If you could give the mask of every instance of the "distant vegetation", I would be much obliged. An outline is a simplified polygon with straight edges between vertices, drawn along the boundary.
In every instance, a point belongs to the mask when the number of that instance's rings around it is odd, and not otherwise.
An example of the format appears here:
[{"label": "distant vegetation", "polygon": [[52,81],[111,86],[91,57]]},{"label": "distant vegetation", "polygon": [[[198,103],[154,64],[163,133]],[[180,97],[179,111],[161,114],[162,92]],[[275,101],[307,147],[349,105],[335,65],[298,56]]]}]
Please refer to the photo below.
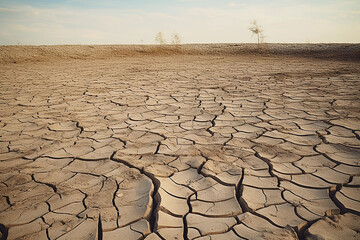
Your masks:
[{"label": "distant vegetation", "polygon": [[173,33],[172,38],[172,40],[171,44],[176,45],[180,44],[181,43],[181,39],[178,33]]},{"label": "distant vegetation", "polygon": [[259,25],[258,24],[256,20],[253,20],[250,25],[249,29],[252,33],[252,36],[257,35],[257,38],[258,44],[263,42],[264,38],[263,31],[262,27]]},{"label": "distant vegetation", "polygon": [[155,35],[155,40],[158,44],[162,45],[166,44],[166,40],[163,36],[162,32],[158,32],[156,36]]},{"label": "distant vegetation", "polygon": [[[167,42],[162,33],[163,32],[158,32],[155,37],[155,42],[159,44],[160,45],[166,45],[167,43]],[[173,33],[172,36],[171,44],[174,45],[179,45],[181,43],[181,39],[179,34],[177,33]]]}]

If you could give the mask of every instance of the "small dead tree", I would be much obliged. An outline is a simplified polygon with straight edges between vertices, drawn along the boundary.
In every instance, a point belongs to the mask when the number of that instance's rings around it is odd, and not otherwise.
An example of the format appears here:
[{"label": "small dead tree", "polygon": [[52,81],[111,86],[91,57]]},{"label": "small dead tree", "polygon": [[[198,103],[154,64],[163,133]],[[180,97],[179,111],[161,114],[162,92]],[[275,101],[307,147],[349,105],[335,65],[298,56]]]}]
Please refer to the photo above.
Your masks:
[{"label": "small dead tree", "polygon": [[155,37],[155,41],[161,45],[162,45],[166,44],[166,40],[163,36],[162,32],[158,32],[156,36]]},{"label": "small dead tree", "polygon": [[174,33],[172,36],[172,40],[171,44],[174,45],[179,45],[181,43],[181,39],[178,33]]},{"label": "small dead tree", "polygon": [[252,36],[257,35],[258,44],[260,43],[260,39],[262,43],[264,37],[263,34],[263,30],[260,25],[259,26],[256,20],[253,20],[250,25],[249,29],[252,33]]}]

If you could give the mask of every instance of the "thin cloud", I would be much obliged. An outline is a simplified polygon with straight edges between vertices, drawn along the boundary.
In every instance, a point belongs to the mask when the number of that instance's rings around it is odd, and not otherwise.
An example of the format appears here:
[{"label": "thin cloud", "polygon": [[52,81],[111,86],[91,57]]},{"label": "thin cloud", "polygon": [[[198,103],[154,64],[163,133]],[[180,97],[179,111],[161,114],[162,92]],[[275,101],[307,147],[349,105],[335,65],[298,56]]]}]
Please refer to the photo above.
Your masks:
[{"label": "thin cloud", "polygon": [[0,6],[0,44],[15,44],[19,42],[26,44],[64,44],[79,43],[83,44],[154,43],[154,36],[158,31],[162,31],[168,39],[174,31],[181,35],[183,43],[234,42],[254,42],[248,29],[250,22],[255,18],[263,27],[267,42],[360,42],[360,32],[356,26],[360,26],[360,8],[357,3],[352,1],[342,4],[337,0],[326,5],[311,3],[306,4],[302,1],[286,1],[287,5],[281,0],[272,3],[253,1],[219,1],[215,3],[211,1],[204,7],[198,4],[192,4],[191,1],[201,2],[204,0],[188,0],[179,6],[165,8],[160,6],[151,10],[139,7],[135,8],[110,8],[104,7],[88,8],[63,5],[57,7],[51,6],[38,7],[25,5]]},{"label": "thin cloud", "polygon": [[248,6],[248,4],[242,3],[231,2],[227,5],[230,7],[244,7]]},{"label": "thin cloud", "polygon": [[23,12],[23,10],[22,9],[18,9],[6,8],[0,8],[0,12],[8,12],[12,13],[16,12],[14,13]]}]

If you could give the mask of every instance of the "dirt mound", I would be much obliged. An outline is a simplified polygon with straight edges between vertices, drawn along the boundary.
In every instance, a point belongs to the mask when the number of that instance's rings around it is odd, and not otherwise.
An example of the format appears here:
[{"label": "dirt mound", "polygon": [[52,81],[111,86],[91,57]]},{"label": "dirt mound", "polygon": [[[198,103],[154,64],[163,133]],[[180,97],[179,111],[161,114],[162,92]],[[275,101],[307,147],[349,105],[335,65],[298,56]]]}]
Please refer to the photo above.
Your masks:
[{"label": "dirt mound", "polygon": [[65,59],[106,59],[119,57],[134,56],[143,54],[148,55],[163,55],[186,54],[201,54],[199,55],[214,54],[220,55],[245,54],[276,55],[286,55],[290,56],[323,58],[349,60],[360,60],[360,44],[263,44],[259,45],[255,44],[188,44],[184,45],[165,45],[161,46],[155,45],[65,45],[43,46],[0,46],[0,63],[18,63],[22,62],[55,61]]}]

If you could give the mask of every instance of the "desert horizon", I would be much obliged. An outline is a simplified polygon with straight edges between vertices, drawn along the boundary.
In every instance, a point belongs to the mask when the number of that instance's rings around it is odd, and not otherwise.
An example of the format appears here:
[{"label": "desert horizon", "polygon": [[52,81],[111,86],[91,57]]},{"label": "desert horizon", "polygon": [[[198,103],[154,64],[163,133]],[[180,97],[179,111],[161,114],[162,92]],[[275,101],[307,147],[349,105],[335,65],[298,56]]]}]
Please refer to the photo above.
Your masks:
[{"label": "desert horizon", "polygon": [[207,44],[155,44],[143,45],[139,44],[89,45],[42,45],[38,46],[32,45],[24,45],[0,46],[0,61],[3,63],[9,62],[36,61],[44,61],[64,59],[93,59],[109,57],[141,56],[143,54],[158,54],[162,55],[183,54],[202,54],[249,55],[271,55],[286,56],[305,57],[350,60],[360,60],[360,44],[344,43],[319,44],[269,43],[227,43],[223,44],[213,43]]}]

